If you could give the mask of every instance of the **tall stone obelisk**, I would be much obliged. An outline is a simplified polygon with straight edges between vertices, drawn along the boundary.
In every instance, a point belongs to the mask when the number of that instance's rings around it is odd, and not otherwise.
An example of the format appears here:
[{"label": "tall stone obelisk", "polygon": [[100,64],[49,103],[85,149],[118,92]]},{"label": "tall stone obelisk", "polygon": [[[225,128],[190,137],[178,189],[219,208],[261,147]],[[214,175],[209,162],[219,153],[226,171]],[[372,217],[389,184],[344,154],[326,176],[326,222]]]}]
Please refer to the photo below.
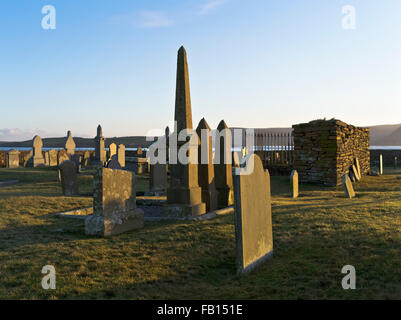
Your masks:
[{"label": "tall stone obelisk", "polygon": [[102,131],[102,127],[99,125],[97,129],[97,135],[94,140],[95,140],[95,161],[96,161],[98,165],[102,165],[103,166],[106,160],[105,143],[105,139],[103,136]]},{"label": "tall stone obelisk", "polygon": [[[198,165],[195,163],[182,164],[178,156],[176,164],[170,162],[170,185],[167,191],[167,205],[165,208],[166,215],[180,217],[197,216],[205,213],[206,209],[206,205],[202,201],[202,190],[199,186],[198,181]],[[177,137],[184,130],[193,130],[188,68],[186,52],[183,46],[178,50],[177,67],[176,91],[175,114],[175,131],[174,133]],[[188,142],[184,141],[177,141],[176,147],[170,144],[170,152],[178,155],[178,151]],[[195,152],[193,148],[188,148],[187,157],[191,159],[191,152]]]}]

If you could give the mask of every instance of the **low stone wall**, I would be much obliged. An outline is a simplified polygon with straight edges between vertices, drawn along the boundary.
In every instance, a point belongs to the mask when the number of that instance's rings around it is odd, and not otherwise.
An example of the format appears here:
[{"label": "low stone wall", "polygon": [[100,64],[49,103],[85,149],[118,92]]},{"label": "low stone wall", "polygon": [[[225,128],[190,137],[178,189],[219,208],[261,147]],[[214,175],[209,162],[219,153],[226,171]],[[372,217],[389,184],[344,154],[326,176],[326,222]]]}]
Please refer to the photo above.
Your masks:
[{"label": "low stone wall", "polygon": [[366,175],[370,169],[370,161],[369,142],[370,130],[349,125],[339,120],[333,119],[331,120],[317,120],[293,126],[294,146],[294,167],[298,172],[301,183],[302,182],[318,183],[330,186],[335,186],[341,184],[341,176],[348,172],[355,158],[359,159],[360,166],[362,175]]}]

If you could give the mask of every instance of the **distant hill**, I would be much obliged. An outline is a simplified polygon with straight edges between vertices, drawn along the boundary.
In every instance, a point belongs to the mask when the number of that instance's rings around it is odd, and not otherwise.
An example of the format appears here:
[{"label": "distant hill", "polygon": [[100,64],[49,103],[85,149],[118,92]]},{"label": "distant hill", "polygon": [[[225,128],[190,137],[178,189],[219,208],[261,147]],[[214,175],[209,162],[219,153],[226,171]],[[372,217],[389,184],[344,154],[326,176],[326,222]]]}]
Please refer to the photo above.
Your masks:
[{"label": "distant hill", "polygon": [[[371,146],[401,146],[401,124],[397,124],[395,125],[385,125],[371,126],[370,129],[371,134],[370,142]],[[130,137],[118,137],[106,138],[106,148],[113,142],[117,144],[124,144],[126,147],[131,148],[139,147],[146,148],[153,142],[147,141],[145,136],[132,136]],[[60,148],[64,147],[66,137],[60,138],[43,138],[44,147],[53,147]],[[94,142],[93,138],[86,138],[74,137],[74,140],[78,148],[83,148],[94,147]],[[290,133],[293,128],[254,128],[255,133],[267,133],[271,132],[278,133]],[[32,140],[28,141],[18,142],[0,142],[0,147],[32,147]],[[244,129],[242,128],[230,128],[233,129]]]},{"label": "distant hill", "polygon": [[[107,148],[113,142],[117,144],[124,144],[127,148],[144,147],[148,147],[153,141],[146,141],[146,136],[135,136],[131,137],[120,137],[106,138],[105,144]],[[50,147],[59,148],[63,148],[65,144],[65,137],[60,138],[43,138],[43,147],[52,148]],[[87,138],[73,137],[77,148],[94,148],[94,138]],[[0,147],[32,147],[32,139],[27,141],[17,142],[0,142]]]}]

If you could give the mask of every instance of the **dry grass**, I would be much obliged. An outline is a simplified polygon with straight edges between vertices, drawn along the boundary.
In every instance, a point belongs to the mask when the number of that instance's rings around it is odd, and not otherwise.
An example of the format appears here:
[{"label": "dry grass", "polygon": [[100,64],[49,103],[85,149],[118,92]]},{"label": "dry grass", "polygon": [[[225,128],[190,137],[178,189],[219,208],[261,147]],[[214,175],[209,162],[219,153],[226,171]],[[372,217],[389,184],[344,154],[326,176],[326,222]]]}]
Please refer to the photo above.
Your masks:
[{"label": "dry grass", "polygon": [[[301,185],[301,198],[289,199],[289,179],[285,177],[272,177],[273,206],[274,258],[254,273],[244,278],[236,276],[233,214],[204,222],[160,222],[146,223],[145,228],[106,239],[85,236],[81,222],[54,217],[53,213],[92,205],[92,199],[84,195],[91,191],[91,178],[90,174],[79,177],[83,197],[63,197],[53,169],[22,169],[14,170],[0,169],[0,181],[17,179],[22,182],[16,186],[0,187],[0,299],[226,299],[326,299],[401,298],[399,287],[401,280],[400,259],[401,235],[401,180],[397,180],[395,173],[379,177],[365,177],[363,182],[356,184],[357,198],[352,200],[346,199],[341,188],[323,188],[311,185]],[[57,272],[57,289],[46,291],[41,288],[41,268],[46,264],[54,265]],[[341,286],[341,268],[347,264],[355,265],[357,273],[357,290],[343,290]],[[146,177],[138,177],[138,191],[145,191],[147,186]],[[54,232],[63,227],[66,232]]]}]

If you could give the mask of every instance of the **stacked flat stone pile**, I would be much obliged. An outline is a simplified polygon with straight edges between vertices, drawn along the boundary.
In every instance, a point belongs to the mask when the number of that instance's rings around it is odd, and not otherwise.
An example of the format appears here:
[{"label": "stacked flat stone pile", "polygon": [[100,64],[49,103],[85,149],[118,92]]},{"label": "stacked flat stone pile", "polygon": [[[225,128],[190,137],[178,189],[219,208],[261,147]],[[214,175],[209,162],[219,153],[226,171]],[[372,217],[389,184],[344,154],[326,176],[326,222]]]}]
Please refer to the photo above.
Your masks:
[{"label": "stacked flat stone pile", "polygon": [[302,124],[294,125],[294,169],[298,171],[299,175],[300,181],[305,182],[319,183],[331,186],[335,186],[341,184],[341,179],[342,175],[347,174],[355,159],[359,159],[361,175],[366,175],[370,169],[369,139],[370,133],[369,129],[356,127],[347,124],[339,120],[333,119],[331,120],[317,120]]}]

